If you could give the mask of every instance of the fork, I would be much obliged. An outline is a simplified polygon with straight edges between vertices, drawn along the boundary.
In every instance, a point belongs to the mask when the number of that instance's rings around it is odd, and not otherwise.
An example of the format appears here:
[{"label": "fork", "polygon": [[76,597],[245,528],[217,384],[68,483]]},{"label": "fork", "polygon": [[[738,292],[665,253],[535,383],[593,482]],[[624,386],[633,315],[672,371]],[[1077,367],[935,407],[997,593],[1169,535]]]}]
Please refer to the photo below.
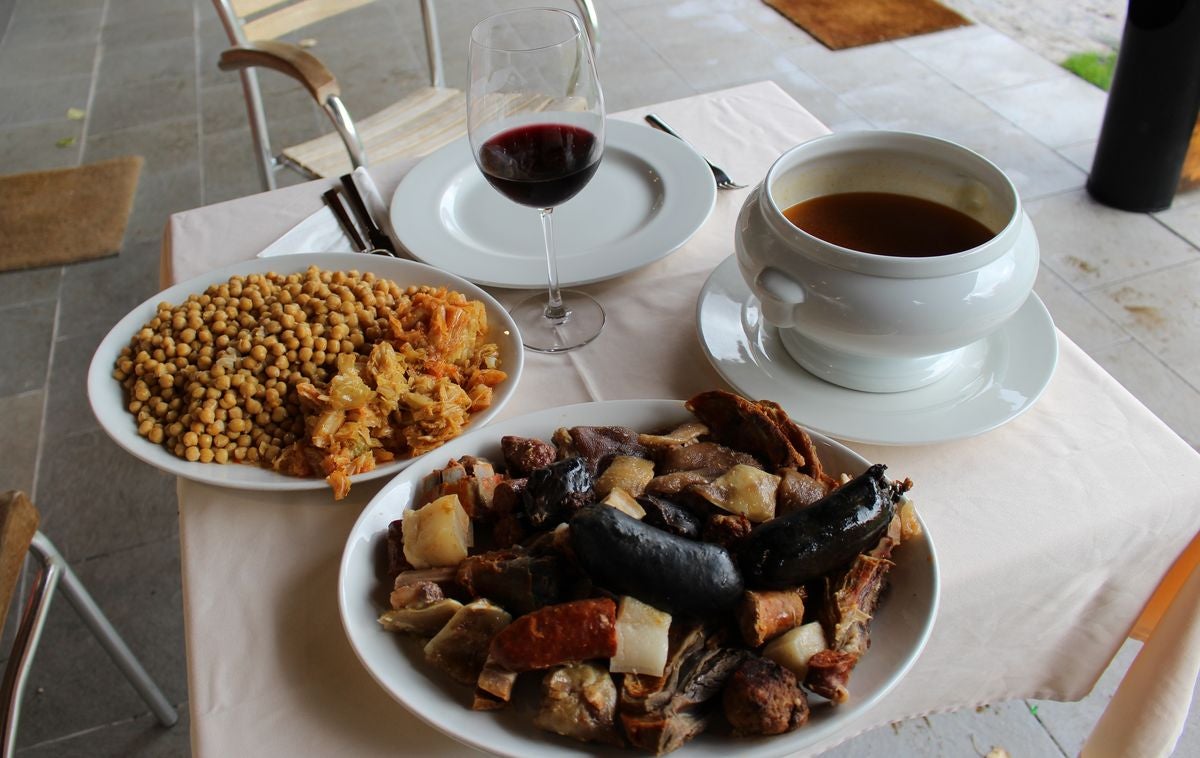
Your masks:
[{"label": "fork", "polygon": [[[705,159],[713,173],[718,188],[724,190],[742,189],[747,185],[735,183],[724,170]],[[653,114],[646,114],[645,119],[648,123],[666,133],[682,141],[694,150],[695,148],[658,117]]]}]

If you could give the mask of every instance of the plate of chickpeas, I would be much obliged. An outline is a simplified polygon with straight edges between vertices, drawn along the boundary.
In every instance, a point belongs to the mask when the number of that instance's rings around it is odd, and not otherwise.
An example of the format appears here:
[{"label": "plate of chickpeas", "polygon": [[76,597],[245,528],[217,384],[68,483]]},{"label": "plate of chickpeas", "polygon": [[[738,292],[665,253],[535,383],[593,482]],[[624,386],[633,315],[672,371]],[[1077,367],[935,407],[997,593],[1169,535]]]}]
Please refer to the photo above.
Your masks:
[{"label": "plate of chickpeas", "polygon": [[422,454],[494,417],[513,395],[523,368],[523,350],[518,329],[502,306],[482,289],[459,277],[424,264],[402,259],[332,253],[307,253],[244,261],[171,287],[138,306],[114,326],[95,351],[87,381],[90,404],[102,427],[119,445],[139,459],[176,476],[221,486],[255,490],[301,490],[331,488],[335,499],[344,498],[353,482],[393,475]]}]

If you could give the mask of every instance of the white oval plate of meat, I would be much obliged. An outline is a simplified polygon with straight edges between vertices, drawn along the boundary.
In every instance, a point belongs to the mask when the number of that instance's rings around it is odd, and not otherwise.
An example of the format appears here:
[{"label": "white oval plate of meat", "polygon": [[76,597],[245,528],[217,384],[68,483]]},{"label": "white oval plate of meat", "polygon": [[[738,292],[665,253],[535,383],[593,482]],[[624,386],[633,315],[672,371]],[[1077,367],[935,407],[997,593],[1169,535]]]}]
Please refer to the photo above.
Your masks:
[{"label": "white oval plate of meat", "polygon": [[[387,605],[388,588],[380,570],[387,526],[411,506],[423,477],[466,454],[501,463],[500,440],[505,434],[549,440],[557,427],[619,425],[643,432],[658,432],[694,418],[679,400],[627,400],[583,404],[554,408],[496,423],[450,442],[400,473],[366,506],[349,535],[341,561],[338,591],[339,612],[351,646],[370,674],[385,691],[423,721],[452,738],[485,752],[506,756],[559,755],[637,755],[643,752],[577,741],[541,730],[532,725],[542,671],[521,674],[512,704],[502,710],[472,711],[473,688],[455,682],[422,658],[423,641],[384,630],[376,620]],[[871,626],[871,647],[858,663],[849,681],[850,701],[834,707],[811,695],[812,713],[807,724],[789,733],[771,737],[737,738],[711,728],[675,752],[687,756],[780,756],[838,741],[872,724],[861,717],[893,689],[915,663],[931,633],[939,602],[939,571],[933,544],[926,529],[921,537],[900,544],[893,556],[895,564]],[[839,443],[814,433],[812,437],[826,471],[834,475],[862,473],[870,463]],[[915,482],[914,494],[919,501],[920,482]],[[888,472],[902,478],[903,472]]]}]

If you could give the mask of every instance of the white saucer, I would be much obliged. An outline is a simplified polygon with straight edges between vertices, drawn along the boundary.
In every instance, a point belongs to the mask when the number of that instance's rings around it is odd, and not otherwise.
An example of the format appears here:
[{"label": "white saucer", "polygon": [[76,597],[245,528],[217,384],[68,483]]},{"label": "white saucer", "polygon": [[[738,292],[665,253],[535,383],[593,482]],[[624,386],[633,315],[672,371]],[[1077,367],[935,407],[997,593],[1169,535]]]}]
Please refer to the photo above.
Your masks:
[{"label": "white saucer", "polygon": [[839,439],[874,444],[897,445],[937,443],[979,435],[1012,420],[1032,406],[1048,384],[1057,362],[1058,348],[1055,327],[1043,303],[1034,293],[1005,326],[992,335],[966,348],[961,363],[945,377],[920,389],[897,393],[870,393],[851,390],[820,380],[797,365],[784,348],[776,328],[763,322],[759,303],[749,291],[732,256],[717,266],[704,285],[697,301],[698,331],[706,356],[724,379],[747,397],[777,401],[794,419],[807,427]]},{"label": "white saucer", "polygon": [[[705,223],[716,201],[716,187],[706,161],[682,141],[646,126],[610,119],[606,122],[605,153],[596,175],[577,196],[554,210],[554,227],[560,283],[564,288],[610,279],[653,262],[680,248]],[[428,155],[404,177],[391,201],[390,218],[403,246],[419,260],[485,286],[546,289],[547,281],[544,241],[537,211],[509,201],[486,182],[474,161],[466,136]]]}]

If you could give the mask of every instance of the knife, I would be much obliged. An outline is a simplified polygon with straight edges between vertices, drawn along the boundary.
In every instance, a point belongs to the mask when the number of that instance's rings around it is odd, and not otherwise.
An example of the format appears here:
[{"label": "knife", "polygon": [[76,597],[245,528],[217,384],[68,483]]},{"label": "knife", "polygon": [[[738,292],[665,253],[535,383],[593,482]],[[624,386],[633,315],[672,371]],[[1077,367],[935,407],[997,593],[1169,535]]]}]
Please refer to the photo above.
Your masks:
[{"label": "knife", "polygon": [[321,195],[326,204],[334,214],[343,232],[350,240],[356,251],[367,251],[367,247],[347,213],[336,188],[331,188]]},{"label": "knife", "polygon": [[395,258],[396,251],[391,241],[388,237],[373,220],[360,194],[351,174],[344,174],[340,179],[351,207],[360,224],[367,233],[368,241],[371,247]]}]

